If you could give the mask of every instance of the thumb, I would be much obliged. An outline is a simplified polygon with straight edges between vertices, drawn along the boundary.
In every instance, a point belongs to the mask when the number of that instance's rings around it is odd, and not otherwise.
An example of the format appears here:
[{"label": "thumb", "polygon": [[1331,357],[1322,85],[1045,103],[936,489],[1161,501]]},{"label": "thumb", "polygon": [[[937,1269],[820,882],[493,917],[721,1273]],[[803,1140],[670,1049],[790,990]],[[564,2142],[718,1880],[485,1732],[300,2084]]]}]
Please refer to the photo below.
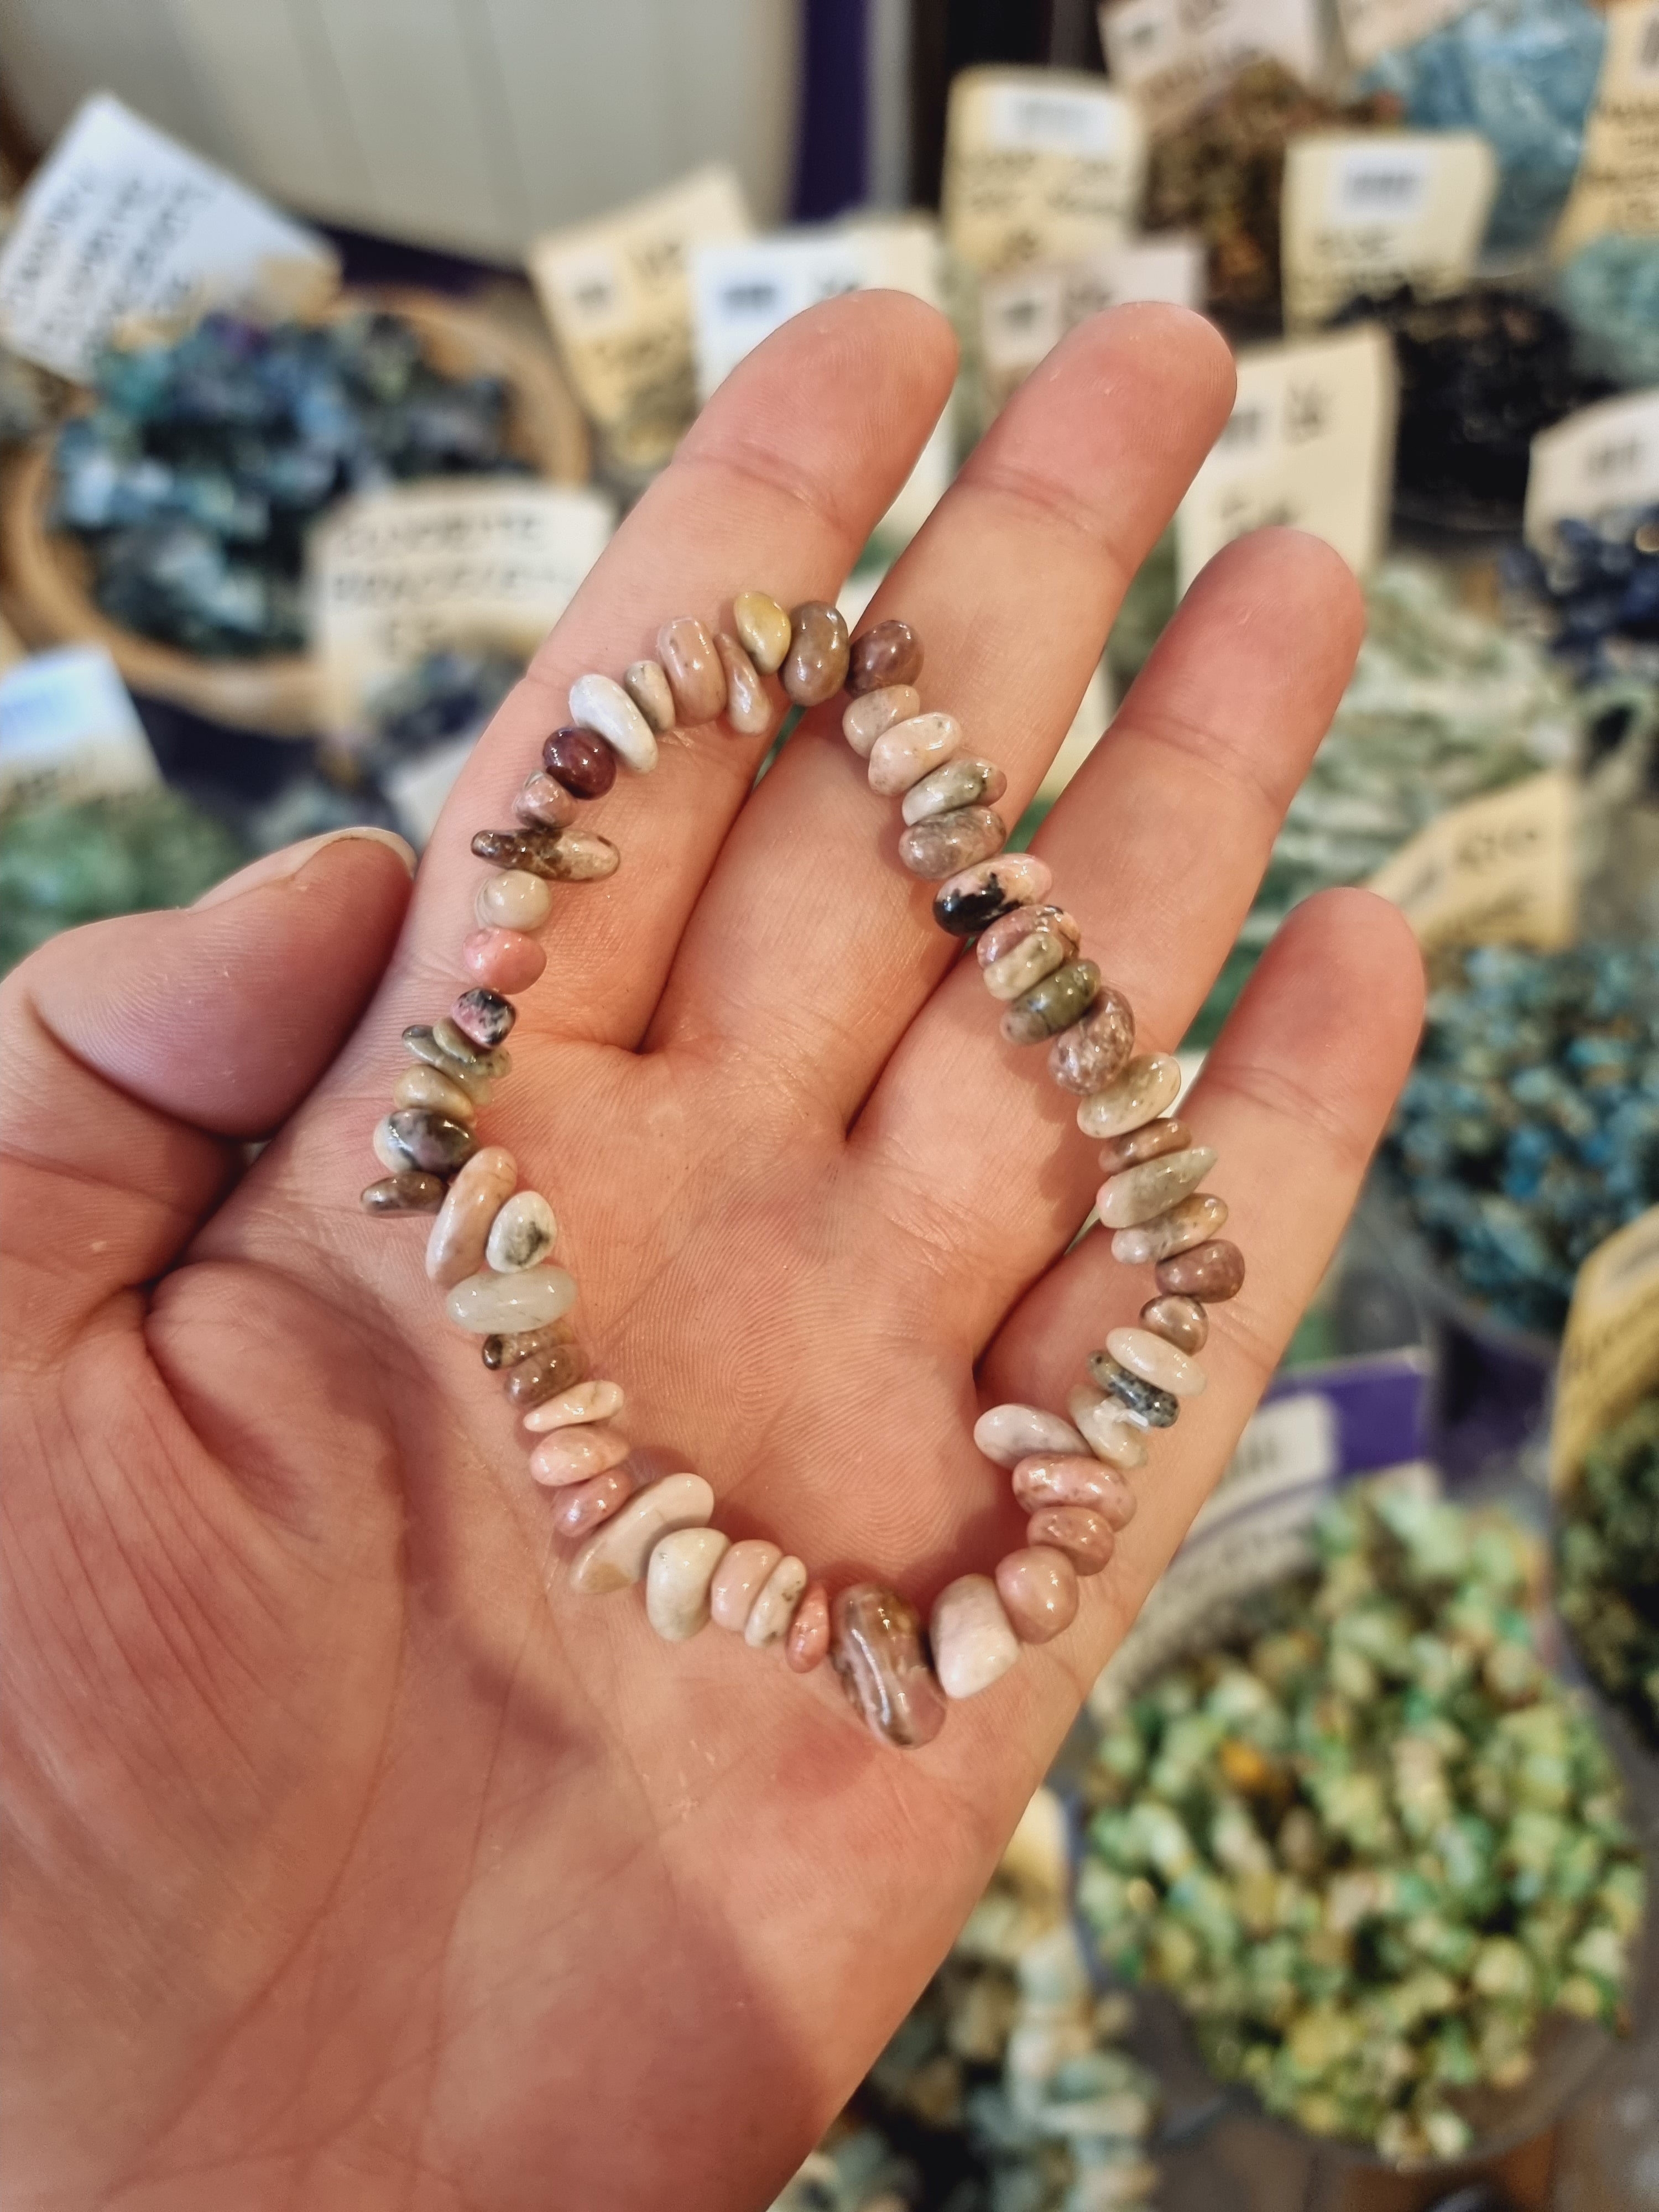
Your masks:
[{"label": "thumb", "polygon": [[266,1136],[306,1097],[335,1055],[383,974],[408,904],[415,856],[403,841],[381,830],[350,828],[270,854],[216,888],[194,907],[96,923],[48,942],[0,984],[0,1312],[13,1351],[47,1358],[112,1291],[151,1279],[181,1250],[239,1170],[239,1140]]}]

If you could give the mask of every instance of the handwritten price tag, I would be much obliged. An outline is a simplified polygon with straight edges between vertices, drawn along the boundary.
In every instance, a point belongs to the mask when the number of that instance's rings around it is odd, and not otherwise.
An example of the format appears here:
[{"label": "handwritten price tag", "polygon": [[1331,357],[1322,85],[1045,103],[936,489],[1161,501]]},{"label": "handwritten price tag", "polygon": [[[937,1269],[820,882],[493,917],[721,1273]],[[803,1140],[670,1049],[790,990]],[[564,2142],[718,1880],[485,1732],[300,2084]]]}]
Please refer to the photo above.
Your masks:
[{"label": "handwritten price tag", "polygon": [[1317,82],[1322,70],[1323,42],[1316,0],[1108,0],[1099,9],[1100,30],[1112,80],[1133,94],[1154,135],[1163,136],[1180,125],[1245,67],[1261,58],[1276,59],[1304,83]]},{"label": "handwritten price tag", "polygon": [[1487,141],[1474,133],[1311,134],[1292,140],[1287,150],[1281,210],[1284,301],[1287,328],[1310,329],[1325,322],[1349,300],[1364,294],[1384,295],[1404,283],[1429,296],[1461,290],[1474,268],[1497,188],[1497,162]]},{"label": "handwritten price tag", "polygon": [[1659,1208],[1650,1209],[1596,1249],[1579,1270],[1564,1337],[1551,1434],[1552,1485],[1564,1491],[1576,1480],[1585,1451],[1596,1435],[1616,1420],[1659,1379]]},{"label": "handwritten price tag", "polygon": [[1546,544],[1554,522],[1566,517],[1591,520],[1612,509],[1643,505],[1659,499],[1659,392],[1646,392],[1608,400],[1581,410],[1538,435],[1532,443],[1523,527],[1528,542]]},{"label": "handwritten price tag", "polygon": [[1659,232],[1659,0],[1620,0],[1607,9],[1607,44],[1596,100],[1588,122],[1579,173],[1553,243],[1557,258],[1565,258],[1589,239],[1608,231],[1650,235]]},{"label": "handwritten price tag", "polygon": [[1571,942],[1577,916],[1573,841],[1577,811],[1577,785],[1566,770],[1552,769],[1449,811],[1425,826],[1371,878],[1370,887],[1401,908],[1425,951],[1449,944],[1504,943],[1553,951]]},{"label": "handwritten price tag", "polygon": [[1036,70],[976,69],[959,73],[950,90],[941,214],[947,242],[969,267],[982,276],[1032,263],[1069,260],[1121,242],[1139,209],[1146,167],[1146,129],[1136,106],[1097,77]]}]

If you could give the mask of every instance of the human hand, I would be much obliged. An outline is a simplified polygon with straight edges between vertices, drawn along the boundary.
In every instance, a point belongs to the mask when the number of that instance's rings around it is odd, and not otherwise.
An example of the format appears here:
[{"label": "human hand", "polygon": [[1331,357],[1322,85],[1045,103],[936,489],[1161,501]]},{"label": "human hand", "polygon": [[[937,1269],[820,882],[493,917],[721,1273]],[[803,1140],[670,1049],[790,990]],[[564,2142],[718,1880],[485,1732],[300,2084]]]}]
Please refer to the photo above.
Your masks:
[{"label": "human hand", "polygon": [[[406,1024],[448,1005],[479,873],[470,836],[500,822],[579,672],[623,667],[680,611],[723,617],[736,590],[830,599],[931,428],[954,369],[943,319],[897,295],[858,295],[792,323],[733,374],[630,518],[477,749],[410,888],[386,845],[349,838],[258,864],[192,909],[95,925],[44,947],[3,988],[7,1729],[8,2202],[16,2209],[597,2211],[763,2206],[855,2082],[950,1942],[1091,1683],[1214,1481],[1334,1245],[1416,1039],[1420,969],[1399,915],[1357,891],[1310,901],[1278,937],[1182,1114],[1211,1145],[1250,1278],[1212,1320],[1207,1389],[1132,1480],[1140,1507],[1073,1624],[911,1754],[875,1742],[824,1668],[804,1680],[725,1633],[659,1643],[638,1599],[572,1593],[514,1413],[422,1276],[425,1221],[369,1221],[356,1208]],[[939,932],[830,707],[811,714],[750,796],[763,743],[704,726],[588,811],[624,856],[613,878],[562,891],[485,1131],[554,1203],[592,1372],[622,1382],[637,1444],[712,1481],[726,1534],[772,1535],[836,1584],[872,1574],[918,1601],[1019,1540],[1007,1480],[971,1443],[978,1407],[1015,1397],[1061,1407],[1087,1356],[1147,1293],[1097,1235],[1066,1250],[1091,1201],[1097,1158],[1036,1054],[1006,1048],[972,961]],[[1178,1040],[1237,932],[1279,822],[1350,673],[1363,610],[1337,556],[1294,533],[1235,544],[1204,574],[1037,842],[1104,973],[1133,1003],[1144,1049]],[[1170,309],[1129,308],[1085,325],[1017,394],[879,595],[926,642],[923,690],[1008,770],[1013,820],[1066,732],[1121,595],[1229,411],[1231,363],[1206,325]],[[238,1141],[276,1133],[246,1174]]]}]

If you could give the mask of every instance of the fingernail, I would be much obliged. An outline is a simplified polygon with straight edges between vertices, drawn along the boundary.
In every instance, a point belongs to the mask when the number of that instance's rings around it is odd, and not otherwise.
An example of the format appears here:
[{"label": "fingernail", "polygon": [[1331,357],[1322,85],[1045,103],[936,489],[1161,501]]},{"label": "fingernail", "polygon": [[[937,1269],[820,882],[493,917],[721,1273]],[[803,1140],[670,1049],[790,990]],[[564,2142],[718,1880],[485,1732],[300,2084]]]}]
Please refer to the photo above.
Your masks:
[{"label": "fingernail", "polygon": [[246,892],[290,879],[302,871],[324,848],[348,840],[378,842],[396,853],[412,878],[416,871],[416,855],[405,839],[388,830],[373,825],[353,825],[322,834],[264,856],[209,890],[193,902],[193,910],[208,908],[239,896]]}]

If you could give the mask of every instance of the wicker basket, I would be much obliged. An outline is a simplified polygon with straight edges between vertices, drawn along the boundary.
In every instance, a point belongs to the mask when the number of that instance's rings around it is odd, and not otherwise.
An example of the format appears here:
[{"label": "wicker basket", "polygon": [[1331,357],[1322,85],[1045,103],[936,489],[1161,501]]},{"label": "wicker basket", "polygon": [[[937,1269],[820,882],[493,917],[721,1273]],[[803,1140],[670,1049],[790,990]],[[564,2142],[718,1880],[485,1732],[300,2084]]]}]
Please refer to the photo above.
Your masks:
[{"label": "wicker basket", "polygon": [[[175,703],[217,723],[279,736],[308,738],[322,726],[318,666],[307,654],[267,655],[220,661],[202,659],[117,627],[100,612],[88,590],[90,566],[85,550],[73,537],[51,530],[52,465],[49,444],[32,448],[10,469],[0,495],[0,549],[6,614],[33,647],[93,641],[108,649],[130,688]],[[508,442],[544,479],[568,483],[586,483],[590,467],[584,419],[549,356],[504,324],[428,292],[379,289],[343,294],[329,312],[335,318],[367,306],[396,313],[417,332],[430,366],[452,376],[496,374],[511,387]]]}]

